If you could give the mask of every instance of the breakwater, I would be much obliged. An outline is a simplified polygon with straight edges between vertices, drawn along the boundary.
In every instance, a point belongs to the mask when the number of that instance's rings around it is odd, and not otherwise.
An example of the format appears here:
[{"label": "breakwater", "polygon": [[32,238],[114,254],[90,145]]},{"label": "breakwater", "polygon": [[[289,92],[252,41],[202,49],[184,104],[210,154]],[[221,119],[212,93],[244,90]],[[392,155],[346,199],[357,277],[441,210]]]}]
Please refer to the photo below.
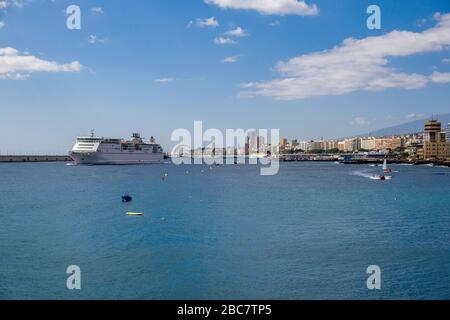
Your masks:
[{"label": "breakwater", "polygon": [[69,156],[51,155],[0,155],[0,163],[9,163],[30,162],[48,162],[67,161],[71,161],[71,158]]}]

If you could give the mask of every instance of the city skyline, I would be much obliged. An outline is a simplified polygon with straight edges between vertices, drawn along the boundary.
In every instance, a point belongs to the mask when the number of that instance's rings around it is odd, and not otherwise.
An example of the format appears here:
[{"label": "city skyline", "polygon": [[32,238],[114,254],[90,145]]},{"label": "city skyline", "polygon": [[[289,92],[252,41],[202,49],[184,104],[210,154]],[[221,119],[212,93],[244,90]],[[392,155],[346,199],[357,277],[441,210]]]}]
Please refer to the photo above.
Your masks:
[{"label": "city skyline", "polygon": [[[368,1],[350,1],[340,5],[322,1],[307,1],[301,6],[288,6],[297,1],[283,0],[286,5],[276,9],[259,6],[264,1],[256,1],[253,7],[231,6],[234,1],[225,2],[218,0],[136,2],[132,7],[109,1],[7,1],[0,1],[0,150],[4,153],[44,152],[51,153],[68,153],[77,136],[88,134],[92,128],[101,136],[124,138],[138,130],[146,137],[155,136],[168,152],[172,145],[170,133],[177,128],[191,128],[194,120],[202,120],[208,128],[278,128],[283,136],[308,140],[335,139],[368,133],[383,128],[420,119],[426,121],[432,114],[449,114],[450,34],[450,5],[445,1],[426,3],[418,1],[376,1],[381,8],[382,30],[369,30],[366,26]],[[83,12],[81,30],[67,30],[65,9],[71,4],[78,4]],[[353,57],[353,61],[347,62],[341,51]],[[344,72],[350,65],[352,73],[349,79]],[[341,80],[334,83],[333,76]],[[408,36],[416,40],[408,42]]]}]

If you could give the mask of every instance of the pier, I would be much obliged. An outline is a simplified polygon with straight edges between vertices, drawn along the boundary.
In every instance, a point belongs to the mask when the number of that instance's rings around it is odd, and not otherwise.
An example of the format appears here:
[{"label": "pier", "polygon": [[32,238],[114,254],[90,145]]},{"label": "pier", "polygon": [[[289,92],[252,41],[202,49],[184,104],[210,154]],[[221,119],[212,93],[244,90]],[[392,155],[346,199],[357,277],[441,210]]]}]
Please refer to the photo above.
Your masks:
[{"label": "pier", "polygon": [[72,161],[72,160],[69,156],[51,155],[0,155],[0,163],[10,163],[43,162],[65,162]]}]

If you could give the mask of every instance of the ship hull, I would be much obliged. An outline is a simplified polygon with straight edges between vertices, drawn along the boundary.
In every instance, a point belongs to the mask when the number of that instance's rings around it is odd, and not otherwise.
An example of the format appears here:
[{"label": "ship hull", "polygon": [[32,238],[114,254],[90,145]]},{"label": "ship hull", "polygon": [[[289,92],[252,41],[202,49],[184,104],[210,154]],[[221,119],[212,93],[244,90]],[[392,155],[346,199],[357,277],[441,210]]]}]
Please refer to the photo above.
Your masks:
[{"label": "ship hull", "polygon": [[161,164],[164,162],[164,158],[163,154],[132,153],[89,153],[75,153],[71,152],[70,156],[74,162],[78,165],[133,165],[156,164]]}]

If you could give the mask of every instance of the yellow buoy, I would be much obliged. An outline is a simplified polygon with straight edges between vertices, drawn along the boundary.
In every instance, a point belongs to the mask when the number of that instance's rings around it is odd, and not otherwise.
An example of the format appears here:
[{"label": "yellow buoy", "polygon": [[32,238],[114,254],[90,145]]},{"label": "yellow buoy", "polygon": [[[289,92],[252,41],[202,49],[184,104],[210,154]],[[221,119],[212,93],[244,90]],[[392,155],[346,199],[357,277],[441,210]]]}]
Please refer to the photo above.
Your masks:
[{"label": "yellow buoy", "polygon": [[144,215],[144,213],[134,212],[127,212],[127,215],[132,216],[140,216]]}]

